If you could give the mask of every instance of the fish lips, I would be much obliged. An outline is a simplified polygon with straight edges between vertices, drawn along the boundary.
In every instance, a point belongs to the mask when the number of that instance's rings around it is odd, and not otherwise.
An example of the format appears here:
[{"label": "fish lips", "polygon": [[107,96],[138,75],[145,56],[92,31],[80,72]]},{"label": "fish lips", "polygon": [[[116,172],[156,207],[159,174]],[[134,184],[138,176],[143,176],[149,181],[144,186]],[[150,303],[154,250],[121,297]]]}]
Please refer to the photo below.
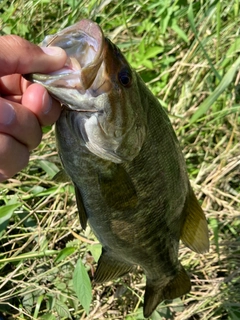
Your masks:
[{"label": "fish lips", "polygon": [[[58,46],[66,51],[68,58],[65,66],[61,69],[49,74],[43,74],[37,73],[22,75],[26,80],[43,85],[51,94],[63,104],[73,110],[85,111],[90,111],[89,106],[85,106],[83,110],[82,101],[86,99],[90,102],[91,98],[100,94],[109,89],[109,86],[104,82],[104,78],[102,75],[98,76],[99,72],[103,73],[102,67],[103,62],[105,38],[101,29],[97,24],[89,20],[85,19],[55,34],[46,37],[40,45],[44,47],[51,46]],[[97,111],[91,102],[87,104],[91,106],[92,111]]]}]

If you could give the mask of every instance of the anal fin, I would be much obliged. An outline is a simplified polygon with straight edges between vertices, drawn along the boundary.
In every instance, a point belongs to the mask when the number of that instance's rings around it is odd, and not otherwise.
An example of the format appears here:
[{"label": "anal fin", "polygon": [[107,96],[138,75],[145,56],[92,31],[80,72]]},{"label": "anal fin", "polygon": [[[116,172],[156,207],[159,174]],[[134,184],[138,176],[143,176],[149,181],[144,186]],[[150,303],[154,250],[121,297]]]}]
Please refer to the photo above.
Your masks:
[{"label": "anal fin", "polygon": [[189,292],[191,288],[191,283],[189,277],[184,269],[181,265],[181,268],[177,274],[175,278],[174,278],[164,287],[162,287],[161,283],[147,279],[144,300],[144,317],[146,318],[150,317],[152,313],[156,308],[161,301],[165,300],[169,300],[174,299],[183,295]]},{"label": "anal fin", "polygon": [[129,272],[133,269],[133,266],[120,261],[116,260],[109,255],[107,251],[103,248],[102,253],[98,262],[98,266],[96,272],[94,276],[94,281],[98,283],[106,282],[111,280],[116,279],[124,275]]},{"label": "anal fin", "polygon": [[198,201],[192,189],[190,189],[189,197],[187,197],[184,209],[185,217],[185,221],[181,233],[180,237],[184,244],[192,250],[198,253],[203,253],[209,251],[209,243],[208,228],[206,218],[202,209],[198,202]]}]

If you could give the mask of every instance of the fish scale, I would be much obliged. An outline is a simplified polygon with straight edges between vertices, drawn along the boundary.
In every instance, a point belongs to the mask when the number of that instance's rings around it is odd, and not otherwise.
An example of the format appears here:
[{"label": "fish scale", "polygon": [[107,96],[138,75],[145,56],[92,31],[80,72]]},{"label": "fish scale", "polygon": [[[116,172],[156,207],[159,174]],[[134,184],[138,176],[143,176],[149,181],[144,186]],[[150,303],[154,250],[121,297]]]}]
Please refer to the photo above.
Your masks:
[{"label": "fish scale", "polygon": [[[206,252],[209,248],[208,231],[206,219],[190,185],[183,155],[167,114],[137,73],[130,66],[118,48],[109,40],[105,38],[100,27],[90,20],[81,20],[80,22],[49,37],[42,44],[47,45],[61,46],[66,52],[70,62],[61,70],[49,75],[32,74],[26,77],[32,81],[43,84],[50,93],[62,103],[63,110],[56,124],[56,137],[58,150],[64,169],[74,184],[81,226],[85,229],[88,222],[103,247],[94,278],[95,282],[103,282],[115,279],[133,270],[135,265],[139,265],[147,276],[144,300],[144,316],[149,317],[160,302],[166,299],[173,299],[189,292],[191,287],[190,279],[178,259],[178,251],[180,238],[190,249],[200,253]],[[71,87],[71,76],[77,85]],[[72,40],[72,49],[68,41],[70,36]],[[78,42],[82,52],[77,51]]]}]

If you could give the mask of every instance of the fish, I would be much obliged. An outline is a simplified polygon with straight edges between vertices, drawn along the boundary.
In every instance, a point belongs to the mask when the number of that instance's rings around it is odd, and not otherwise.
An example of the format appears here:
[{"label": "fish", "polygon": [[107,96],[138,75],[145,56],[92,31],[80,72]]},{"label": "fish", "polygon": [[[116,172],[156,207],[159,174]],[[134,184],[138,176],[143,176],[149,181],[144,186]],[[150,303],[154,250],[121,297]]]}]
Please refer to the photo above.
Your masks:
[{"label": "fish", "polygon": [[64,169],[74,185],[80,222],[84,230],[88,223],[103,247],[94,276],[94,282],[99,283],[113,280],[135,271],[136,266],[140,266],[146,277],[146,283],[143,306],[144,317],[148,319],[161,301],[174,299],[188,293],[191,289],[191,282],[188,274],[178,259],[180,239],[189,249],[201,254],[209,251],[209,241],[207,220],[190,184],[183,154],[167,113],[136,71],[131,67],[118,47],[106,37],[98,24],[88,19],[83,19],[77,23],[45,38],[40,46],[59,46],[66,51],[68,58],[65,66],[60,70],[47,74],[31,74],[26,76],[28,80],[42,84],[52,96],[62,103],[62,112],[55,126],[57,149]]}]

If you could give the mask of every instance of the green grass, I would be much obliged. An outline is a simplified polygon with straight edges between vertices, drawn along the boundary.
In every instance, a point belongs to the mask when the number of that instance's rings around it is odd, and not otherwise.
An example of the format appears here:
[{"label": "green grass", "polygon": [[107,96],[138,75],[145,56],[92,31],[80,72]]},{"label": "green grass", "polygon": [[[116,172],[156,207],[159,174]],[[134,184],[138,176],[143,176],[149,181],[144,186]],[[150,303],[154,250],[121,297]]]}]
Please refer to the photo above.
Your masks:
[{"label": "green grass", "polygon": [[[184,152],[192,185],[205,211],[209,224],[211,247],[210,252],[204,255],[198,255],[181,246],[179,255],[182,263],[191,275],[193,287],[191,293],[174,301],[162,303],[153,315],[151,320],[164,319],[189,320],[207,319],[240,320],[240,147],[240,123],[239,50],[240,1],[187,1],[153,0],[121,1],[79,1],[21,0],[11,1],[1,0],[0,5],[0,26],[1,34],[15,33],[38,44],[46,34],[52,33],[83,18],[90,18],[98,22],[105,32],[121,49],[168,111]],[[44,128],[44,137],[40,145],[32,154],[29,166],[17,175],[0,186],[0,312],[8,319],[142,319],[142,305],[145,281],[142,271],[110,283],[92,286],[93,297],[89,315],[85,313],[87,289],[83,289],[76,293],[73,280],[76,265],[82,262],[91,277],[101,248],[88,227],[86,231],[81,230],[72,186],[68,183],[59,185],[51,180],[61,166],[57,154],[54,137],[54,131],[50,128]]]}]

